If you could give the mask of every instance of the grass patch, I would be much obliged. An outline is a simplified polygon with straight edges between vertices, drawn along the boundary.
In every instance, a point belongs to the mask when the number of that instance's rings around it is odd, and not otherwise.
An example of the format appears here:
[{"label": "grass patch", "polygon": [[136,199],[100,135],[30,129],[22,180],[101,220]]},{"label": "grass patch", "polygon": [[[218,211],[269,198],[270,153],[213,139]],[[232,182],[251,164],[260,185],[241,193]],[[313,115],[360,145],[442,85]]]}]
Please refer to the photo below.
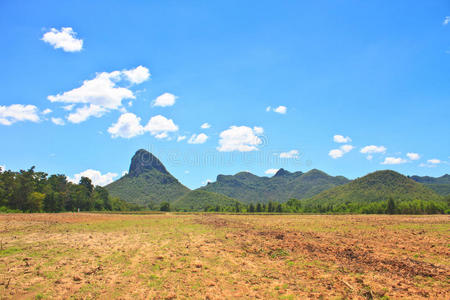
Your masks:
[{"label": "grass patch", "polygon": [[13,255],[19,253],[20,253],[24,250],[22,248],[16,247],[11,247],[4,249],[0,250],[0,257]]}]

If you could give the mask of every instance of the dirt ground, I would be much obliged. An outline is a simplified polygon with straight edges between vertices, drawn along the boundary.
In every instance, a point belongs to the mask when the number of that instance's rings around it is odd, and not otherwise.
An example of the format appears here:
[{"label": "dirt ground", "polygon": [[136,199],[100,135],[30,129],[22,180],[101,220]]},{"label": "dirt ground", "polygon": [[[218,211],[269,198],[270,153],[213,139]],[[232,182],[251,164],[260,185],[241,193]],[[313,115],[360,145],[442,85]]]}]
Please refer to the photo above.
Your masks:
[{"label": "dirt ground", "polygon": [[0,215],[0,298],[5,299],[39,299],[54,298],[93,299],[235,299],[249,298],[272,299],[430,299],[450,299],[450,216],[369,216],[355,215],[333,216],[291,215],[180,215],[170,214],[157,215],[79,214],[65,213],[61,214],[16,214]]}]

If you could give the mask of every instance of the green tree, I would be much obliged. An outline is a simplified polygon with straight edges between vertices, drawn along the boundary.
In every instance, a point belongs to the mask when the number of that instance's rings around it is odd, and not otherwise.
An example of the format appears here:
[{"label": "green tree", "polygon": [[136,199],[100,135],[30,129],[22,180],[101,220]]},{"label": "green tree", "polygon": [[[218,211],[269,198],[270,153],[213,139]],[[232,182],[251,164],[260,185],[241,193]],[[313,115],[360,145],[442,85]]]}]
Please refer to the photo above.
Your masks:
[{"label": "green tree", "polygon": [[92,195],[94,199],[94,205],[96,210],[104,210],[102,209],[108,210],[112,210],[112,207],[110,202],[109,195],[108,191],[104,188],[100,186],[96,186]]},{"label": "green tree", "polygon": [[162,202],[160,206],[160,210],[163,211],[165,211],[169,212],[170,210],[170,204],[167,202]]},{"label": "green tree", "polygon": [[76,211],[79,209],[82,211],[87,211],[91,210],[91,205],[90,201],[89,192],[85,185],[71,185],[70,192],[73,206],[72,210]]},{"label": "green tree", "polygon": [[114,206],[107,190],[101,186],[94,187],[90,179],[84,177],[80,180],[80,184],[69,183],[65,175],[52,175],[49,177],[45,172],[35,172],[34,167],[19,172],[7,171],[0,171],[0,207],[4,207],[8,210],[15,210],[27,212],[35,212],[44,211],[49,212],[70,211],[74,211],[78,209],[85,211],[94,209],[101,210],[128,210],[132,209],[139,210],[143,208],[140,206],[129,204],[119,199],[114,199]]},{"label": "green tree", "polygon": [[391,197],[388,199],[386,212],[389,214],[394,214],[396,210],[396,205],[394,199]]},{"label": "green tree", "polygon": [[48,183],[51,187],[53,191],[62,193],[67,191],[67,183],[68,185],[67,179],[65,175],[51,175],[48,179]]},{"label": "green tree", "polygon": [[282,206],[283,205],[279,204],[278,203],[276,211],[280,213],[283,211]]},{"label": "green tree", "polygon": [[58,206],[57,200],[58,198],[58,193],[56,192],[51,191],[51,192],[46,194],[45,196],[44,203],[44,211],[49,212],[55,212],[59,211]]},{"label": "green tree", "polygon": [[255,208],[253,203],[252,202],[249,206],[249,209],[248,209],[250,213],[254,213],[255,212]]},{"label": "green tree", "polygon": [[45,194],[37,192],[33,192],[29,194],[27,204],[28,210],[31,212],[38,212],[42,211],[43,207],[44,200],[46,196]]},{"label": "green tree", "polygon": [[34,170],[34,166],[27,171],[21,170],[16,176],[14,183],[14,188],[12,200],[12,208],[18,209],[24,211],[29,211],[32,209],[27,205],[31,202],[28,201],[31,193],[35,191]]},{"label": "green tree", "polygon": [[241,212],[240,205],[238,202],[236,202],[235,207],[235,212]]},{"label": "green tree", "polygon": [[15,173],[11,171],[4,171],[0,173],[0,206],[3,206],[12,208],[14,207],[13,203],[13,199],[15,184]]},{"label": "green tree", "polygon": [[90,178],[86,177],[81,177],[79,184],[79,185],[83,186],[87,189],[88,195],[88,197],[90,197],[94,189],[94,187]]}]

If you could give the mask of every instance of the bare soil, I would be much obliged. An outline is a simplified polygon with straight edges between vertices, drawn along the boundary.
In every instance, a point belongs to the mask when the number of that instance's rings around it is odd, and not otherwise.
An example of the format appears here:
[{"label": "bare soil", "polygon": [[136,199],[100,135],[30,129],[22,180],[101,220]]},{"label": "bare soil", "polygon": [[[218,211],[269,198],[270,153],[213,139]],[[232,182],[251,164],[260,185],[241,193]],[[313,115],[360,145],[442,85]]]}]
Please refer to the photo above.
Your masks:
[{"label": "bare soil", "polygon": [[0,298],[5,299],[44,299],[48,298],[103,299],[235,299],[239,298],[284,299],[450,299],[450,216],[369,216],[355,215],[333,216],[289,215],[179,215],[173,214],[151,215],[135,215],[72,213],[58,214],[14,214],[0,215]]}]

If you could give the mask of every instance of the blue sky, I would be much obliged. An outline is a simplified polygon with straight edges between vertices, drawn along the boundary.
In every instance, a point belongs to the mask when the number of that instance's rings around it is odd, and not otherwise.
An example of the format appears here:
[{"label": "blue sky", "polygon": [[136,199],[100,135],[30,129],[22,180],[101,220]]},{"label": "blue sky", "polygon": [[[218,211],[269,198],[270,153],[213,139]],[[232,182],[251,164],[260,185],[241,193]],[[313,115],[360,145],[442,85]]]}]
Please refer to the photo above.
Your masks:
[{"label": "blue sky", "polygon": [[147,149],[159,157],[173,175],[190,188],[196,188],[220,174],[232,174],[245,170],[263,176],[281,167],[293,171],[317,168],[331,174],[354,178],[379,169],[391,169],[407,174],[439,176],[450,172],[450,17],[450,2],[437,1],[256,1],[0,1],[0,35],[3,41],[0,50],[1,81],[0,124],[0,164],[14,170],[35,167],[51,174],[62,173],[74,179],[88,174],[100,185],[119,178],[128,167],[132,155],[140,148]]}]

